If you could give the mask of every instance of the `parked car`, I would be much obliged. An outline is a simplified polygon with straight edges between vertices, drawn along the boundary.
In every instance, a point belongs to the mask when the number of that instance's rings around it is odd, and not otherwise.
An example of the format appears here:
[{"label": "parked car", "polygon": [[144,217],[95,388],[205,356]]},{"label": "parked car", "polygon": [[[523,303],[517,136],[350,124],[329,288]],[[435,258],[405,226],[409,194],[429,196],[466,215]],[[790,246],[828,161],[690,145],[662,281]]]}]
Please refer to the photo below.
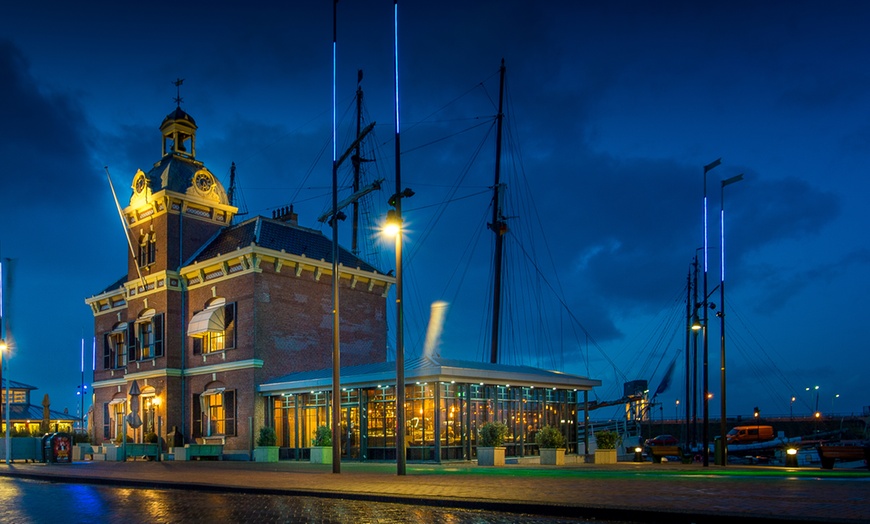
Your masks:
[{"label": "parked car", "polygon": [[774,430],[772,426],[758,425],[752,426],[738,426],[731,429],[726,435],[727,444],[746,444],[771,440],[775,438]]},{"label": "parked car", "polygon": [[678,445],[679,443],[678,439],[671,435],[665,434],[663,435],[659,435],[653,438],[645,440],[645,446],[669,446]]}]

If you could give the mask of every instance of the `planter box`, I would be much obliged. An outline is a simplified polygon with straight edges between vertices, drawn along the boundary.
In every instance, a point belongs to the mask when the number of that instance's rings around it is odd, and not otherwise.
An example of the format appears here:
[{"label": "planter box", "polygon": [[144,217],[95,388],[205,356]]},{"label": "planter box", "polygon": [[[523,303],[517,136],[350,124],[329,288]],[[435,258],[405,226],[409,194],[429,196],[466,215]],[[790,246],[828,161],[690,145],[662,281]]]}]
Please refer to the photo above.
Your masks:
[{"label": "planter box", "polygon": [[617,451],[614,449],[597,449],[595,452],[595,464],[617,464]]},{"label": "planter box", "polygon": [[94,449],[92,445],[87,443],[81,444],[75,444],[73,447],[73,461],[85,461],[86,456],[90,456],[91,459],[93,459]]},{"label": "planter box", "polygon": [[253,450],[254,452],[253,458],[255,462],[278,462],[279,458],[279,446],[263,446],[261,447],[257,447]]},{"label": "planter box", "polygon": [[545,465],[564,465],[566,448],[540,448],[540,464]]},{"label": "planter box", "polygon": [[333,464],[332,446],[312,446],[310,449],[310,463],[328,464]]},{"label": "planter box", "polygon": [[477,447],[478,466],[505,466],[505,447]]}]

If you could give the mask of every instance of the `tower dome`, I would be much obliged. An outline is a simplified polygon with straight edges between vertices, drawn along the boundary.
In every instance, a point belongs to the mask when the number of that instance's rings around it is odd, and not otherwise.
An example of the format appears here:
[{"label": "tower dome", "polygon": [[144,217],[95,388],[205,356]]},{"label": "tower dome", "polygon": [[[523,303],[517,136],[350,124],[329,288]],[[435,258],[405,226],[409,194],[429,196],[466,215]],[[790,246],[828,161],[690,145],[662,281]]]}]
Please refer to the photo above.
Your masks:
[{"label": "tower dome", "polygon": [[193,118],[178,106],[176,109],[166,116],[160,126],[160,129],[163,137],[162,144],[162,157],[170,154],[192,159],[195,158],[195,137],[197,126]]}]

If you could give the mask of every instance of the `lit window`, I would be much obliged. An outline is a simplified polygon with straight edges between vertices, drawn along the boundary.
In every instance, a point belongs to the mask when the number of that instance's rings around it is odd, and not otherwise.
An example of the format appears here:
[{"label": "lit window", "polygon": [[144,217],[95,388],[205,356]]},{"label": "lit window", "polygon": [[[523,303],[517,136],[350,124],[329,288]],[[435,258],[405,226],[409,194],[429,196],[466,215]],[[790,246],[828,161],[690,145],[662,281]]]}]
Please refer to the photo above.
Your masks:
[{"label": "lit window", "polygon": [[141,314],[134,324],[131,323],[128,328],[127,338],[128,346],[128,361],[145,360],[163,356],[163,343],[164,329],[163,314],[158,314],[152,309],[148,309]]},{"label": "lit window", "polygon": [[153,233],[141,235],[139,243],[138,262],[139,267],[142,268],[149,266],[155,262],[156,254],[156,245],[155,238]]},{"label": "lit window", "polygon": [[235,435],[235,391],[227,391],[222,388],[215,388],[194,396],[194,437]]},{"label": "lit window", "polygon": [[223,299],[217,299],[201,311],[196,313],[191,320],[188,327],[188,335],[193,337],[193,354],[209,353],[231,349],[236,347],[236,303],[226,304]]}]

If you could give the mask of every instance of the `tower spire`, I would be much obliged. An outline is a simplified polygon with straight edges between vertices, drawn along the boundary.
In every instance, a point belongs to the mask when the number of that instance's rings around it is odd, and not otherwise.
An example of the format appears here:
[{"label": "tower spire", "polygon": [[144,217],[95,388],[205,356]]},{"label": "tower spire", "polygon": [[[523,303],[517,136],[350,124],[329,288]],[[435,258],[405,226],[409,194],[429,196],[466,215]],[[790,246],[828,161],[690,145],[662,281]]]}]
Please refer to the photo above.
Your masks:
[{"label": "tower spire", "polygon": [[173,82],[172,83],[176,86],[177,90],[177,96],[173,99],[176,103],[178,108],[180,108],[180,104],[183,102],[183,98],[180,95],[180,87],[183,83],[185,79],[179,78],[178,78]]}]

